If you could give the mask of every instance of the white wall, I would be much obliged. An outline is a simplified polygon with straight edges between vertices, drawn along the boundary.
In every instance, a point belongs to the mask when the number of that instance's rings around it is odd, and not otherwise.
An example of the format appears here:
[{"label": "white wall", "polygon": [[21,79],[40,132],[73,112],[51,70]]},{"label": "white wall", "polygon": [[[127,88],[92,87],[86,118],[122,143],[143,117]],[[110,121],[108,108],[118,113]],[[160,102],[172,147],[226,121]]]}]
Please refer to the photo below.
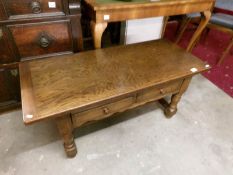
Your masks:
[{"label": "white wall", "polygon": [[129,20],[126,22],[125,35],[125,39],[124,44],[128,44],[146,41],[151,40],[153,40],[161,38],[162,31],[163,27],[163,17],[158,17],[154,18],[150,18],[133,20]]}]

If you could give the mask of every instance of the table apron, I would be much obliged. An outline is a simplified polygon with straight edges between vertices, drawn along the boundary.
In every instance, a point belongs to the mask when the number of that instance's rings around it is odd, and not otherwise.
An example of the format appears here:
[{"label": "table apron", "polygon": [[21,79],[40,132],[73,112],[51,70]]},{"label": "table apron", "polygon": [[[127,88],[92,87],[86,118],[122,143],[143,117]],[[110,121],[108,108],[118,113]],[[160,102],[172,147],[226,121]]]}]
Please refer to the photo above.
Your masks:
[{"label": "table apron", "polygon": [[179,15],[198,12],[210,11],[212,7],[213,3],[211,2],[202,2],[202,3],[182,4],[175,5],[159,6],[150,6],[142,8],[142,7],[129,8],[115,9],[111,9],[97,10],[96,13],[95,19],[91,19],[93,20],[97,23],[107,22],[122,21],[133,19],[148,18],[152,17],[165,16]]}]

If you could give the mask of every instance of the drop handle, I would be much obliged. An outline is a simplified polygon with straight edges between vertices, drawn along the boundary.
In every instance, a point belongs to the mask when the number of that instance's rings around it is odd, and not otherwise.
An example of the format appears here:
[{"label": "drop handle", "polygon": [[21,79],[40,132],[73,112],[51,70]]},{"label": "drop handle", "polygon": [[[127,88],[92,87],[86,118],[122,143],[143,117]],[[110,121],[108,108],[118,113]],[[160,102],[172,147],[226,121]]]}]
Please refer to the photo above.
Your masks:
[{"label": "drop handle", "polygon": [[32,13],[37,14],[41,12],[41,6],[40,2],[36,1],[32,1],[31,4]]},{"label": "drop handle", "polygon": [[47,48],[50,44],[50,40],[44,36],[42,36],[39,41],[41,47],[43,48]]}]

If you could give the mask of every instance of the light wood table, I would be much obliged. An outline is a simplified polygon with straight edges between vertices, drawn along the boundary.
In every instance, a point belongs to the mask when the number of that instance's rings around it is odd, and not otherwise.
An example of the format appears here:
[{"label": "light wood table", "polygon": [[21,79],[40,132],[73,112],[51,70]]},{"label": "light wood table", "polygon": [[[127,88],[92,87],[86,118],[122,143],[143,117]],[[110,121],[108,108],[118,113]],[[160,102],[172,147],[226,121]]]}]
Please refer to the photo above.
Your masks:
[{"label": "light wood table", "polygon": [[[177,112],[177,105],[182,95],[186,90],[193,75],[209,69],[202,61],[188,53],[174,44],[164,40],[148,42],[124,46],[120,46],[104,49],[98,49],[93,51],[85,52],[73,55],[62,56],[22,63],[20,65],[20,75],[23,117],[25,124],[31,124],[42,120],[55,119],[57,124],[58,129],[64,141],[65,150],[68,156],[72,157],[76,155],[77,151],[74,140],[73,129],[89,123],[95,121],[106,118],[116,113],[120,112],[160,99],[161,104],[165,107],[164,111],[166,116],[171,117]],[[168,103],[161,98],[172,94],[171,102]]]},{"label": "light wood table", "polygon": [[101,48],[101,41],[102,35],[107,26],[109,22],[122,21],[136,19],[153,17],[162,16],[168,16],[186,14],[190,13],[199,12],[202,14],[202,19],[187,48],[187,51],[190,51],[194,43],[205,27],[209,20],[211,15],[211,10],[216,0],[150,0],[133,0],[129,1],[125,0],[84,0],[84,12],[91,20],[91,28],[93,36],[94,41],[94,45],[96,49]]}]

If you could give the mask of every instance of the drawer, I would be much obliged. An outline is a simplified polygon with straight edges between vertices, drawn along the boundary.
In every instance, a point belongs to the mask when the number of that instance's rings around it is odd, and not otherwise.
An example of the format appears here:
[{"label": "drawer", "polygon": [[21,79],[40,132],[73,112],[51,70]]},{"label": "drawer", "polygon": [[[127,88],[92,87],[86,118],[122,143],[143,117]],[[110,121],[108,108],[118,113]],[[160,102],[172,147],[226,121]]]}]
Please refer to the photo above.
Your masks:
[{"label": "drawer", "polygon": [[70,24],[69,20],[61,20],[63,21],[44,22],[40,23],[26,24],[20,24],[16,25],[8,26],[12,34],[13,39],[17,48],[19,57],[23,60],[49,56],[61,54],[66,52],[68,53],[72,53],[72,37]]},{"label": "drawer", "polygon": [[117,112],[120,112],[127,109],[129,107],[134,103],[134,99],[133,97],[129,97],[112,103],[107,104],[103,106],[98,107],[88,110],[75,114],[72,117],[74,127],[78,127],[82,125],[86,124],[90,122],[95,121],[106,118],[107,117]]},{"label": "drawer", "polygon": [[182,80],[178,80],[163,84],[157,86],[143,91],[144,92],[139,93],[137,97],[137,103],[144,102],[155,100],[162,98],[162,97],[172,93],[178,92],[181,86],[181,84],[183,80],[181,79]]},{"label": "drawer", "polygon": [[0,65],[5,64],[12,63],[17,61],[13,51],[12,44],[11,44],[7,30],[3,27],[0,27]]},{"label": "drawer", "polygon": [[64,10],[65,12],[63,1],[61,0],[4,0],[5,8],[10,18],[18,18],[22,17],[23,18],[45,16],[65,15]]}]

